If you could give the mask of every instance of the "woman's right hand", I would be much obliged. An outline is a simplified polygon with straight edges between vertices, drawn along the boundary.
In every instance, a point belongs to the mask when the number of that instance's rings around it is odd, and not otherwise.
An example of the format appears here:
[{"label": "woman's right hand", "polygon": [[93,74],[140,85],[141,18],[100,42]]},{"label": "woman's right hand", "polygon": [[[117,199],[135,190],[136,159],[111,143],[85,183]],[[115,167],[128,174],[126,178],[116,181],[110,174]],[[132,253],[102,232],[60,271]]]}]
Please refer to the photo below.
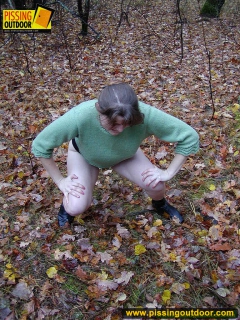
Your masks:
[{"label": "woman's right hand", "polygon": [[62,178],[57,184],[59,188],[63,193],[66,198],[68,204],[68,198],[69,194],[70,194],[78,198],[80,198],[81,195],[85,195],[84,194],[85,187],[83,185],[76,181],[79,178],[74,174],[72,174],[72,175],[65,178]]}]

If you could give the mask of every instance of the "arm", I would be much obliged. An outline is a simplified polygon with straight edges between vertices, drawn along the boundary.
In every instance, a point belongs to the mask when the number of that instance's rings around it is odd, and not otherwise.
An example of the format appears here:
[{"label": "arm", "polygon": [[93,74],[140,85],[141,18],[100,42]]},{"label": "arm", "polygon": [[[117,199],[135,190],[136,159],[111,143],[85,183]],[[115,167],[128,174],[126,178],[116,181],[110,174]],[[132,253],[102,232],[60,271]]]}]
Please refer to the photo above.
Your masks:
[{"label": "arm", "polygon": [[60,190],[62,191],[68,202],[68,197],[69,193],[76,197],[80,198],[80,194],[83,195],[85,187],[79,183],[76,182],[72,179],[78,179],[78,177],[74,174],[65,178],[64,178],[56,164],[53,158],[46,158],[40,157],[39,159],[44,167]]},{"label": "arm", "polygon": [[143,178],[142,180],[145,181],[145,179],[149,177],[151,178],[149,184],[148,182],[148,186],[153,183],[153,188],[156,187],[159,182],[162,182],[167,181],[173,178],[179,171],[185,162],[187,158],[186,156],[180,154],[176,154],[174,158],[167,169],[166,170],[162,170],[156,167],[145,170],[142,174]]}]

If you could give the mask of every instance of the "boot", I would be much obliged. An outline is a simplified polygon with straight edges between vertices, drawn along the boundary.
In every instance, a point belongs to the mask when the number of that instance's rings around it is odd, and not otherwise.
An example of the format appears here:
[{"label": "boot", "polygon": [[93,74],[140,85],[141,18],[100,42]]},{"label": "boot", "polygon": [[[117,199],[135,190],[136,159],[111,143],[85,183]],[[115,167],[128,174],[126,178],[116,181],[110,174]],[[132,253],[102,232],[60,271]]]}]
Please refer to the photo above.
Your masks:
[{"label": "boot", "polygon": [[153,208],[157,211],[157,213],[161,215],[165,212],[169,215],[171,219],[176,218],[178,219],[181,224],[184,220],[182,216],[179,211],[168,203],[166,199],[163,198],[162,200],[152,200],[152,204]]},{"label": "boot", "polygon": [[66,223],[69,223],[70,226],[74,220],[74,217],[70,215],[66,212],[64,207],[63,204],[62,204],[59,211],[58,216],[58,223],[60,227],[64,227]]}]

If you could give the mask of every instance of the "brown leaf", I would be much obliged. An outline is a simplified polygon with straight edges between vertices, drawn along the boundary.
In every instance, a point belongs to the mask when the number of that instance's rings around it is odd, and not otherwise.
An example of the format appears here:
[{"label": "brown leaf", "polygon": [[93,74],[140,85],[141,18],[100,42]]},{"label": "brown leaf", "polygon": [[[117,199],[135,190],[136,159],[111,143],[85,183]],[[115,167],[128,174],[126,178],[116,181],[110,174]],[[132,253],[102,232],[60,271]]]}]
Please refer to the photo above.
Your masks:
[{"label": "brown leaf", "polygon": [[75,272],[76,276],[81,280],[85,280],[88,279],[88,274],[79,266],[78,266]]},{"label": "brown leaf", "polygon": [[23,282],[19,282],[12,291],[12,295],[17,298],[19,298],[23,300],[27,300],[33,295],[32,290],[30,290],[27,284],[28,283]]},{"label": "brown leaf", "polygon": [[215,244],[210,246],[210,249],[214,251],[226,251],[231,250],[231,248],[229,244],[227,243],[223,243],[225,244]]}]

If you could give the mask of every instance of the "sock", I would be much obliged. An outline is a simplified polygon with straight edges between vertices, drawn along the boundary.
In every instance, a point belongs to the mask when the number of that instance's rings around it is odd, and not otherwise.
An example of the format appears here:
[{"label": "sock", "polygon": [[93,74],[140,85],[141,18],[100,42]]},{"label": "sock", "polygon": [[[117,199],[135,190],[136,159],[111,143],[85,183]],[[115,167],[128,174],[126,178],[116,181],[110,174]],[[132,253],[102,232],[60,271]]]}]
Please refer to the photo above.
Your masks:
[{"label": "sock", "polygon": [[152,199],[153,203],[157,204],[157,206],[163,207],[165,204],[165,198],[164,198],[160,200],[153,200]]}]

